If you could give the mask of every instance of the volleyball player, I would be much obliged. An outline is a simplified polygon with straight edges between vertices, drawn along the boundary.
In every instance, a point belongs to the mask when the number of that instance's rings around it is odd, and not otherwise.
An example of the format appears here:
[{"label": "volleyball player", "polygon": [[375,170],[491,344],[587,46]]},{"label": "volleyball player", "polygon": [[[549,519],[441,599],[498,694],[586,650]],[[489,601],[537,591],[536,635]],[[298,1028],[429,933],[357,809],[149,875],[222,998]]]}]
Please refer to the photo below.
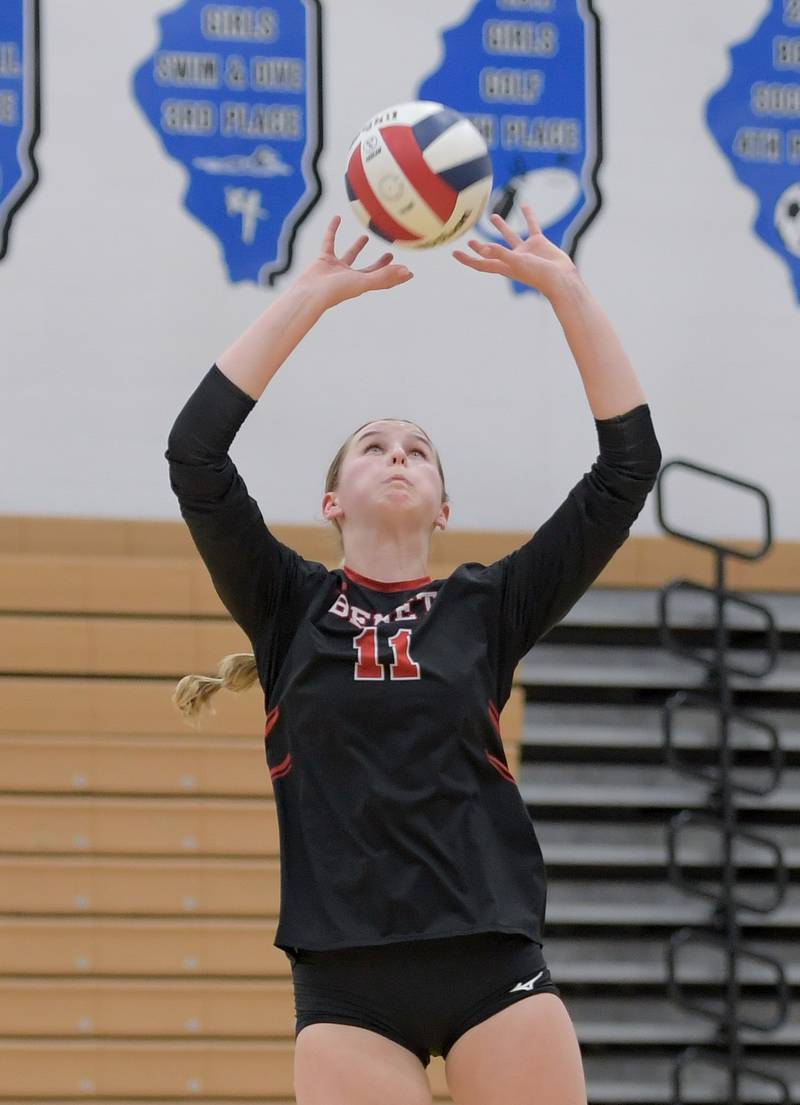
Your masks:
[{"label": "volleyball player", "polygon": [[[445,579],[431,579],[427,570],[432,533],[448,525],[450,508],[440,456],[417,422],[386,417],[361,426],[344,441],[329,470],[321,509],[340,537],[344,560],[336,570],[306,559],[272,535],[227,452],[236,433],[281,365],[324,312],[367,291],[394,288],[412,277],[389,253],[363,269],[353,267],[367,236],[336,257],[337,215],[328,226],[320,256],[213,364],[171,427],[166,458],[182,514],[222,601],[253,644],[253,651],[224,658],[218,677],[185,676],[173,699],[189,720],[221,685],[239,691],[259,678],[265,697],[265,749],[278,813],[281,847],[281,904],[275,942],[291,961],[296,1012],[295,1089],[298,1105],[431,1105],[426,1068],[431,1054],[444,1056],[449,1090],[456,1105],[585,1105],[586,1093],[578,1037],[542,954],[547,881],[540,846],[503,749],[498,722],[520,659],[566,614],[624,542],[657,477],[662,457],[642,388],[617,336],[568,256],[543,235],[530,208],[524,208],[530,234],[523,240],[498,215],[492,218],[507,245],[468,242],[474,253],[454,250],[455,260],[477,271],[507,276],[536,288],[550,301],[574,356],[594,419],[600,455],[559,506],[522,547],[490,565],[466,562]],[[297,426],[296,449],[313,448]],[[283,462],[281,477],[291,476],[292,453]],[[321,371],[335,371],[336,350]],[[478,450],[493,445],[475,435]]]}]

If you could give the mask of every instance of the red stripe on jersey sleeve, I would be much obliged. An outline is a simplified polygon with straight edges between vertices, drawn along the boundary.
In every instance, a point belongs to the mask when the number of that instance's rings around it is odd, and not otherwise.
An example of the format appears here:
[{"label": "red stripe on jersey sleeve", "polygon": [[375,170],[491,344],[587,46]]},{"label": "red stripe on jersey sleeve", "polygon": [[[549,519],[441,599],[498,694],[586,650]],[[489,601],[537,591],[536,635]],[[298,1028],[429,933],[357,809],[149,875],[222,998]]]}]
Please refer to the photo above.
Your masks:
[{"label": "red stripe on jersey sleeve", "polygon": [[516,783],[516,779],[505,764],[487,750],[485,750],[487,758],[492,765],[496,768],[501,775],[508,780]]},{"label": "red stripe on jersey sleeve", "polygon": [[280,715],[280,707],[276,706],[267,714],[265,727],[264,736],[267,737],[278,720]]},{"label": "red stripe on jersey sleeve", "polygon": [[277,765],[273,768],[270,769],[270,774],[273,781],[286,775],[292,770],[292,760],[291,753],[287,753],[286,757]]}]

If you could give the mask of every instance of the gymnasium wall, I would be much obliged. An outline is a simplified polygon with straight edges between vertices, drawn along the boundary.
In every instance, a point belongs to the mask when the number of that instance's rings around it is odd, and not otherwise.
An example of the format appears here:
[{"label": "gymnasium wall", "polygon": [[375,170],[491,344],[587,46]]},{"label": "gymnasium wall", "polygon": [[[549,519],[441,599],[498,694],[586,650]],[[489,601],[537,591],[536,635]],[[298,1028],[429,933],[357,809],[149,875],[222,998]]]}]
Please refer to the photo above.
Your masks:
[{"label": "gymnasium wall", "polygon": [[[346,200],[341,170],[352,137],[370,114],[410,98],[441,58],[441,29],[464,19],[474,0],[324,0],[324,146],[319,165],[323,196],[297,232],[292,268],[271,289],[229,279],[216,237],[183,208],[186,170],[168,157],[132,95],[132,73],[158,46],[157,17],[177,6],[162,0],[41,0],[42,133],[35,151],[41,180],[14,220],[8,253],[0,263],[0,324],[4,404],[0,514],[179,519],[163,455],[170,426],[184,401],[218,354],[315,258],[329,217],[343,213],[342,247],[361,232]],[[705,103],[729,72],[729,47],[751,34],[768,6],[765,0],[596,0],[602,30],[604,159],[598,175],[603,207],[578,246],[579,271],[612,318],[640,374],[666,461],[679,455],[760,483],[773,495],[777,540],[800,540],[794,440],[800,391],[797,362],[798,301],[786,264],[753,233],[757,201],[736,179],[705,123]],[[326,315],[273,380],[237,437],[231,453],[269,523],[320,524],[324,473],[339,444],[355,427],[372,418],[403,417],[419,421],[440,448],[452,502],[452,529],[534,530],[596,457],[596,433],[580,379],[551,307],[536,295],[514,295],[504,279],[464,269],[446,248],[400,255],[417,274],[409,285],[342,305]],[[730,537],[758,536],[758,515],[750,502],[683,480],[674,519]],[[660,534],[652,495],[633,533]],[[376,239],[365,252],[365,264],[383,251]]]}]

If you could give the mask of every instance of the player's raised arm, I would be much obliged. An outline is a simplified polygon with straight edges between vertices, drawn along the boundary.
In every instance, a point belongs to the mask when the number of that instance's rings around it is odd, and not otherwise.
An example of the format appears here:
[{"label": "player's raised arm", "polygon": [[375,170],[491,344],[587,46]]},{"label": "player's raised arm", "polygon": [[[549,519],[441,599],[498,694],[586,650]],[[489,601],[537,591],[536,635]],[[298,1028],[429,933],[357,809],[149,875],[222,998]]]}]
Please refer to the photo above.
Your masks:
[{"label": "player's raised arm", "polygon": [[453,256],[463,264],[477,270],[506,276],[535,288],[548,298],[561,324],[579,370],[593,415],[598,420],[622,415],[647,401],[634,369],[608,319],[580,276],[570,257],[543,235],[530,206],[524,205],[523,209],[530,233],[523,241],[499,215],[492,215],[492,221],[508,242],[508,246],[471,240],[469,244],[479,256],[474,257],[459,250],[453,251]]},{"label": "player's raised arm", "polygon": [[469,242],[477,257],[456,249],[452,254],[459,262],[478,271],[503,275],[534,287],[548,298],[561,324],[579,370],[594,418],[600,452],[591,468],[570,491],[565,500],[522,547],[487,568],[487,578],[495,578],[500,599],[500,700],[509,692],[516,664],[543,634],[559,622],[594,581],[626,539],[656,481],[661,462],[661,452],[641,384],[611,324],[581,278],[570,257],[544,236],[529,206],[522,207],[531,233],[523,241],[499,215],[491,219],[509,245]]},{"label": "player's raised arm", "polygon": [[181,513],[224,605],[253,641],[280,605],[286,622],[295,595],[300,608],[308,580],[325,567],[315,562],[307,562],[268,531],[259,507],[228,453],[235,436],[276,371],[325,310],[338,303],[371,290],[393,287],[410,279],[411,273],[404,266],[391,264],[392,254],[385,254],[370,266],[354,270],[353,262],[369,240],[365,234],[338,258],[335,253],[335,236],[341,219],[337,216],[329,222],[320,256],[233,344],[208,371],[180,411],[170,431],[165,456],[168,461],[171,486],[179,501]]},{"label": "player's raised arm", "polygon": [[392,263],[393,254],[387,252],[371,265],[358,269],[352,267],[356,259],[369,240],[368,235],[362,235],[338,258],[335,252],[335,236],[342,219],[337,214],[327,227],[320,255],[296,281],[286,289],[216,361],[219,369],[253,399],[258,399],[282,364],[327,309],[369,291],[391,288],[408,281],[413,275],[406,266]]}]

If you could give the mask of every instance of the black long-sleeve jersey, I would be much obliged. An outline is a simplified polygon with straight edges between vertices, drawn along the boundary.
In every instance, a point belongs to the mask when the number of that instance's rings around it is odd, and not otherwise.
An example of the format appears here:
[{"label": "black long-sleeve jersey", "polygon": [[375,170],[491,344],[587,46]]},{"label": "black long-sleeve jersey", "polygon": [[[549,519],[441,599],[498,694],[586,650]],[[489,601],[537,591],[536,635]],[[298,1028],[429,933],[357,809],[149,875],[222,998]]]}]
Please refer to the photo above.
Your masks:
[{"label": "black long-sleeve jersey", "polygon": [[222,602],[252,643],[265,700],[265,750],[278,812],[281,858],[280,916],[274,943],[291,958],[290,949],[332,949],[493,931],[523,934],[543,944],[546,880],[542,852],[500,739],[499,715],[510,694],[515,668],[532,646],[569,611],[626,539],[656,479],[662,456],[646,403],[614,418],[595,420],[600,456],[551,516],[522,547],[491,564],[463,563],[448,578],[380,582],[344,566],[334,570],[305,559],[272,535],[227,451],[255,402],[214,364],[183,407],[171,430],[165,455],[180,510]]}]

